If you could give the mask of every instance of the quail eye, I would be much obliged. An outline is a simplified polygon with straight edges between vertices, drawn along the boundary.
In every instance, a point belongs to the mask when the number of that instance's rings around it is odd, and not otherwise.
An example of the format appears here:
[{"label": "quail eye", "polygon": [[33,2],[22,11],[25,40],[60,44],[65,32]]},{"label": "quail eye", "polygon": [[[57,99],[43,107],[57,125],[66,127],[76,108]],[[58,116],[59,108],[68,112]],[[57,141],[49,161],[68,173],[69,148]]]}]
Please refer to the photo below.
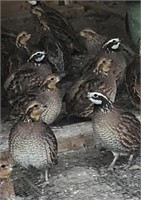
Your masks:
[{"label": "quail eye", "polygon": [[7,166],[5,165],[1,165],[1,168],[5,168]]},{"label": "quail eye", "polygon": [[52,82],[54,79],[55,78],[51,78]]},{"label": "quail eye", "polygon": [[94,94],[93,97],[96,98],[99,96],[96,94]]},{"label": "quail eye", "polygon": [[34,108],[38,108],[38,105],[34,105]]},{"label": "quail eye", "polygon": [[22,35],[25,37],[25,34]]}]

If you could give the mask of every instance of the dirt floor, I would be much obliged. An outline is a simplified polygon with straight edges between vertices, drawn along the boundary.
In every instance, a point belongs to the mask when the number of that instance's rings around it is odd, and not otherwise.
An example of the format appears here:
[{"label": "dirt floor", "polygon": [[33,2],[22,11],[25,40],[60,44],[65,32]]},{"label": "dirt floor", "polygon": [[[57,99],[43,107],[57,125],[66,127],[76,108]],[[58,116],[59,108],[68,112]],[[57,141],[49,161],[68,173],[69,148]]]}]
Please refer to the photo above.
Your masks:
[{"label": "dirt floor", "polygon": [[[50,170],[50,179],[49,177],[50,185],[46,189],[44,195],[41,195],[41,191],[36,182],[38,179],[39,173],[32,169],[32,171],[28,171],[24,169],[15,169],[13,175],[13,180],[16,192],[18,196],[16,199],[31,200],[45,200],[102,200],[140,200],[140,169],[125,170],[123,165],[126,164],[127,158],[120,159],[117,163],[117,167],[114,172],[108,172],[107,168],[113,158],[111,153],[107,152],[104,153],[99,151],[94,148],[88,148],[61,154],[59,156],[59,162],[57,166]],[[109,2],[107,7],[107,2],[92,2],[92,6],[86,7],[84,14],[80,16],[78,15],[74,18],[69,18],[69,20],[72,24],[76,30],[78,32],[84,28],[89,27],[93,28],[94,30],[103,35],[107,35],[110,37],[119,37],[125,41],[125,43],[130,45],[130,38],[126,31],[125,19],[126,11],[126,7],[124,2]],[[3,127],[2,123],[2,131],[0,135],[0,149],[3,150],[7,148],[8,129],[10,128],[10,124],[6,123]],[[134,164],[140,165],[140,161],[139,157],[137,157]],[[106,11],[110,9],[112,12]]]},{"label": "dirt floor", "polygon": [[125,159],[120,160],[120,162],[117,162],[116,169],[112,172],[106,170],[108,166],[112,160],[112,154],[107,152],[105,153],[100,152],[95,149],[91,148],[91,149],[80,150],[59,155],[59,164],[50,171],[50,179],[49,177],[50,185],[46,189],[44,195],[41,195],[41,191],[37,185],[35,184],[39,177],[39,174],[31,169],[32,170],[27,172],[24,170],[15,170],[15,174],[16,180],[14,181],[16,189],[17,195],[21,195],[20,199],[31,200],[31,199],[50,200],[114,200],[136,200],[140,199],[140,171],[135,169],[133,170],[125,170],[124,165],[127,160]]}]

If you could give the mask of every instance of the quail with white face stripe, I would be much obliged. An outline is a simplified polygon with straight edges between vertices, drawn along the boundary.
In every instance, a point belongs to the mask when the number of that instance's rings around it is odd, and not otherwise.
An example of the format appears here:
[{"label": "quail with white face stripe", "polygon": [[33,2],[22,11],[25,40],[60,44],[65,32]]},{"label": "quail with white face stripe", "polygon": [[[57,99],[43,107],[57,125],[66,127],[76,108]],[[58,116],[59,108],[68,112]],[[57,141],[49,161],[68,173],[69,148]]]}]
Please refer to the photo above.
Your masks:
[{"label": "quail with white face stripe", "polygon": [[122,109],[115,107],[111,101],[104,95],[102,93],[96,92],[88,92],[87,96],[89,100],[93,103],[94,107],[94,109],[92,121],[94,133],[98,136],[103,147],[112,152],[114,156],[114,158],[110,165],[109,164],[109,169],[113,169],[114,166],[116,161],[120,155],[130,156],[129,161],[127,166],[129,167],[133,158],[133,155],[140,150],[140,124],[139,120],[135,117],[135,115]]},{"label": "quail with white face stripe", "polygon": [[12,103],[17,99],[19,95],[26,93],[30,91],[35,91],[42,83],[46,77],[48,75],[52,73],[52,71],[50,63],[46,61],[44,64],[44,62],[45,56],[46,58],[46,53],[43,51],[37,51],[36,53],[32,54],[29,61],[21,66],[21,67],[11,74],[6,80],[4,84],[4,88],[6,91],[8,95],[8,99],[10,104],[14,104]]},{"label": "quail with white face stripe", "polygon": [[45,51],[36,51],[36,52],[32,54],[28,60],[29,62],[33,62],[32,61],[38,65],[40,65],[43,61],[47,54]]},{"label": "quail with white face stripe", "polygon": [[66,108],[67,112],[71,115],[75,115],[79,117],[91,117],[91,116],[93,112],[93,106],[88,99],[87,96],[88,91],[92,91],[103,92],[113,103],[115,100],[116,92],[117,90],[116,79],[112,72],[111,73],[112,61],[111,59],[100,58],[97,63],[91,63],[92,65],[94,64],[95,68],[96,69],[91,72],[87,73],[80,78],[75,82],[72,85],[67,92],[66,95],[65,99],[66,103]]}]

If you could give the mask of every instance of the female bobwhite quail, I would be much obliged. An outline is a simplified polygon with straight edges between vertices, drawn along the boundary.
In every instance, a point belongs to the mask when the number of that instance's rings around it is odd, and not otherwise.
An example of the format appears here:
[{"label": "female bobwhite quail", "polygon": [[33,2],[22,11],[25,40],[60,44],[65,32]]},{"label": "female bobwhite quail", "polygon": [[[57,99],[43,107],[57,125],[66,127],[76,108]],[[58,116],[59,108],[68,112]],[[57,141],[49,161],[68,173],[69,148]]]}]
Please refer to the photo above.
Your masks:
[{"label": "female bobwhite quail", "polygon": [[[96,60],[95,61],[99,59],[99,57],[103,57],[108,59],[112,59],[114,68],[111,69],[113,69],[113,73],[116,77],[117,81],[117,87],[122,86],[123,86],[124,80],[125,70],[128,64],[132,62],[134,55],[134,53],[131,48],[121,43],[120,39],[118,38],[114,38],[104,42],[104,37],[102,37],[100,45],[97,41],[94,45],[94,51],[93,53],[94,55],[92,60]],[[93,71],[93,69],[94,65],[89,64],[89,62],[82,68],[82,72],[80,72],[85,74],[88,71]],[[90,44],[92,45],[94,42]],[[91,63],[91,60],[90,61]]]},{"label": "female bobwhite quail", "polygon": [[139,109],[140,109],[141,94],[140,81],[140,71],[141,55],[141,40],[139,40],[139,42],[137,52],[135,57],[132,63],[127,67],[125,79],[125,83],[132,102],[138,110]]},{"label": "female bobwhite quail", "polygon": [[[36,51],[38,50],[46,52],[46,59],[44,59],[44,63],[49,61],[52,67],[52,70],[55,74],[56,70],[58,72],[65,72],[63,71],[64,67],[64,60],[63,53],[60,48],[59,45],[49,30],[42,30],[44,29],[40,27],[40,33],[37,39],[36,38],[36,37],[37,33],[32,31],[32,34],[30,34],[25,31],[20,32],[17,36],[16,41],[16,45],[20,52],[26,51],[28,55],[28,59],[30,60],[29,56],[30,57],[33,57],[32,54],[37,52]],[[38,23],[37,26],[40,26]],[[36,39],[36,42],[35,40]]]},{"label": "female bobwhite quail", "polygon": [[106,36],[102,36],[90,28],[86,28],[82,30],[81,29],[80,33],[79,33],[82,38],[83,41],[89,55],[94,58],[97,55],[101,49],[101,48],[106,41],[107,41],[107,37]]},{"label": "female bobwhite quail", "polygon": [[34,53],[33,53],[29,59],[29,62],[28,62],[22,66],[8,77],[5,82],[4,85],[4,89],[7,91],[9,103],[12,104],[13,100],[14,99],[19,97],[17,96],[25,93],[29,91],[32,91],[39,87],[42,83],[48,74],[51,74],[52,72],[50,64],[46,62],[44,65],[43,61],[46,57],[46,53],[43,51],[38,51]]},{"label": "female bobwhite quail", "polygon": [[50,124],[55,121],[59,114],[60,114],[62,106],[62,96],[60,91],[58,87],[57,88],[57,84],[60,80],[60,79],[59,75],[55,74],[49,74],[45,79],[42,84],[36,91],[25,94],[18,97],[12,105],[13,105],[13,109],[12,109],[10,118],[15,119],[19,118],[24,112],[25,108],[28,104],[29,102],[33,100],[37,100],[45,105],[47,105],[46,109],[44,111],[41,116],[42,119],[45,123]]},{"label": "female bobwhite quail", "polygon": [[89,61],[91,62],[87,64],[83,67],[81,74],[85,73],[84,74],[88,72],[92,72],[95,68],[95,64],[94,66],[93,62],[97,62],[98,59],[104,57],[102,58],[110,59],[114,62],[112,62],[113,67],[110,69],[114,72],[113,73],[115,77],[116,75],[117,85],[120,85],[123,80],[124,72],[127,65],[126,66],[126,61],[120,50],[120,40],[118,38],[114,38],[103,44],[100,51],[98,53],[96,57]]},{"label": "female bobwhite quail", "polygon": [[113,153],[114,157],[113,161],[112,162],[109,167],[109,170],[113,168],[116,161],[120,155],[130,155],[128,166],[130,166],[134,153],[140,149],[140,124],[139,120],[135,117],[135,115],[129,112],[127,112],[119,108],[115,107],[111,101],[102,93],[96,92],[88,92],[87,96],[90,101],[94,104],[94,111],[92,120],[93,128],[94,132],[100,139],[102,143],[103,147],[109,150]]},{"label": "female bobwhite quail", "polygon": [[93,106],[90,102],[87,97],[87,92],[90,91],[95,91],[104,92],[104,93],[110,100],[114,102],[115,99],[117,86],[116,85],[116,80],[111,71],[112,60],[103,58],[96,63],[96,67],[97,69],[92,72],[88,73],[84,75],[70,87],[71,88],[67,91],[65,99],[66,103],[66,111],[70,114],[75,115],[79,117],[90,117],[93,112]]},{"label": "female bobwhite quail", "polygon": [[127,63],[127,65],[132,62],[134,55],[134,53],[131,48],[123,44],[119,39],[119,38],[108,39],[108,37],[101,35],[97,33],[91,29],[89,28],[83,29],[85,30],[80,31],[80,35],[83,39],[85,44],[85,46],[88,52],[93,58],[98,54],[100,53],[101,49],[105,49],[107,51],[112,53],[116,52],[120,52],[121,51]]},{"label": "female bobwhite quail", "polygon": [[16,44],[17,48],[20,48],[18,49],[22,48],[25,49],[29,54],[28,43],[29,42],[31,38],[31,34],[30,34],[25,31],[23,31],[19,33],[18,34],[16,38]]},{"label": "female bobwhite quail", "polygon": [[[69,63],[70,63],[70,54],[65,42],[61,40],[64,38],[62,34],[60,39],[54,34],[54,30],[50,29],[48,22],[48,20],[46,14],[40,6],[36,6],[32,8],[31,11],[36,17],[37,15],[37,19],[35,19],[35,23],[37,23],[37,21],[39,21],[41,26],[42,26],[41,39],[44,42],[42,43],[48,54],[48,58],[58,71],[63,72],[64,72],[65,68],[67,68]],[[60,35],[61,34],[61,30],[59,30]]]},{"label": "female bobwhite quail", "polygon": [[55,38],[61,43],[61,45],[66,46],[69,52],[69,53],[73,53],[75,51],[81,52],[79,51],[83,50],[83,48],[76,38],[76,35],[74,30],[70,23],[66,20],[64,16],[56,10],[50,7],[49,7],[41,1],[27,1],[30,3],[31,7],[30,9],[33,14],[37,14],[36,15],[41,23],[47,28],[45,29],[50,29]]},{"label": "female bobwhite quail", "polygon": [[0,199],[3,200],[14,200],[15,198],[15,194],[13,185],[11,180],[10,177],[11,174],[13,169],[13,163],[12,158],[9,152],[0,152]]},{"label": "female bobwhite quail", "polygon": [[43,172],[44,170],[45,172],[45,182],[42,184],[44,185],[48,184],[48,168],[55,164],[57,164],[57,141],[55,136],[53,132],[48,125],[44,123],[41,119],[42,114],[46,108],[47,107],[43,104],[42,104],[37,101],[31,101],[28,105],[25,111],[25,115],[19,120],[19,122],[14,125],[10,132],[9,139],[9,149],[13,158],[14,161],[19,164],[23,167],[28,168],[31,166],[41,170],[41,176]]}]

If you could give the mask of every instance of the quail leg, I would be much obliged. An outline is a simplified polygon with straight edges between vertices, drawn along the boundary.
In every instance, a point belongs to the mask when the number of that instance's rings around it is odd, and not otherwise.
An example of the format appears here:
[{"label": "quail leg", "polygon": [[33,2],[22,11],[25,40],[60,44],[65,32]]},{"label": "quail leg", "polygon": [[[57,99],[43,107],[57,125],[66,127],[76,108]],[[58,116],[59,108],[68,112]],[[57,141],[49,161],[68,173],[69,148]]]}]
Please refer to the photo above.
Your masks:
[{"label": "quail leg", "polygon": [[128,163],[126,167],[126,169],[129,168],[130,170],[134,170],[141,169],[141,167],[137,165],[135,165],[131,166],[131,165],[133,158],[133,154],[131,154],[129,158]]},{"label": "quail leg", "polygon": [[129,158],[128,163],[125,168],[128,169],[126,168],[130,168],[133,158],[133,154],[131,154]]},{"label": "quail leg", "polygon": [[46,186],[49,185],[48,174],[48,170],[45,170],[45,172],[41,172],[41,177],[40,175],[41,182],[40,187],[41,185],[41,193],[44,194]]},{"label": "quail leg", "polygon": [[44,174],[42,171],[41,174],[40,179],[41,179],[44,185],[48,185],[49,184],[48,175],[48,170],[45,170]]},{"label": "quail leg", "polygon": [[110,165],[109,164],[108,170],[113,171],[113,170],[115,163],[117,160],[119,156],[119,154],[120,153],[112,152],[114,156],[114,158]]}]

